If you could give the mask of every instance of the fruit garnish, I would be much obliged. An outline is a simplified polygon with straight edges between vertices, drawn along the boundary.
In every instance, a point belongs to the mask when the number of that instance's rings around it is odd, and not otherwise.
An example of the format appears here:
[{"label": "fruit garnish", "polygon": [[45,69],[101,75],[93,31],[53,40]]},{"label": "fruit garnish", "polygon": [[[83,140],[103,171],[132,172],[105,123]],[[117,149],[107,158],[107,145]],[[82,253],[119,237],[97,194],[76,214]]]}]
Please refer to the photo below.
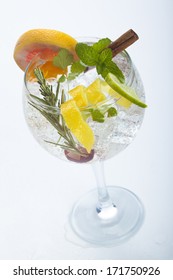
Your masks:
[{"label": "fruit garnish", "polygon": [[[33,59],[34,55],[35,57],[38,53],[40,57],[48,61],[51,61],[53,57],[57,55],[58,51],[63,48],[68,50],[76,58],[75,48],[77,41],[70,36],[62,32],[50,29],[33,29],[24,33],[18,40],[15,47],[14,52],[14,58],[18,66],[19,66],[24,72],[29,62]],[[43,66],[42,70],[47,78],[52,76],[55,77],[60,73],[60,74],[65,72],[60,69],[48,63]]]},{"label": "fruit garnish", "polygon": [[[111,88],[110,89],[108,92],[109,94],[117,100],[116,103],[116,104],[121,106],[125,108],[129,108],[132,104],[133,103],[119,94],[114,90]],[[136,93],[135,92],[134,90],[133,92],[135,97],[137,97]]]},{"label": "fruit garnish", "polygon": [[71,96],[76,103],[78,107],[86,107],[88,104],[88,100],[86,96],[86,91],[84,86],[83,85],[79,85],[69,91],[70,96]]},{"label": "fruit garnish", "polygon": [[[86,120],[92,120],[96,122],[104,122],[107,118],[117,116],[117,110],[113,104],[107,101],[107,94],[112,95],[117,99],[117,104],[121,105],[127,108],[132,102],[140,106],[145,108],[146,106],[138,97],[132,89],[123,84],[125,80],[123,73],[112,59],[115,54],[122,49],[122,40],[127,39],[128,32],[117,40],[112,43],[110,39],[106,38],[102,39],[90,46],[83,43],[77,43],[75,39],[65,33],[54,30],[44,29],[34,29],[25,33],[21,36],[16,44],[14,51],[14,58],[19,67],[24,70],[33,57],[37,56],[43,60],[43,65],[37,65],[37,62],[33,63],[27,71],[27,81],[34,77],[33,81],[37,81],[40,86],[40,90],[41,97],[30,94],[32,98],[44,104],[55,108],[55,114],[38,107],[36,103],[28,102],[37,110],[52,124],[57,131],[60,137],[56,143],[49,141],[45,141],[61,147],[69,160],[80,162],[85,162],[91,160],[94,155],[93,147],[95,139],[93,131]],[[98,78],[87,87],[80,84],[68,92],[72,99],[67,101],[62,84],[66,81],[69,86],[69,81],[74,79],[81,74],[93,68],[96,67],[97,72],[103,78]],[[101,79],[105,79],[109,89],[105,95],[101,87]],[[56,77],[57,84],[53,87],[45,80],[51,77]],[[123,46],[131,44],[126,40]],[[130,34],[134,43],[134,35]],[[56,110],[60,110],[61,114]]]},{"label": "fruit garnish", "polygon": [[105,80],[113,90],[115,90],[118,94],[122,96],[133,103],[139,106],[139,107],[146,108],[147,106],[146,104],[139,99],[134,90],[126,85],[119,82],[116,76],[111,73],[109,73],[105,78]]},{"label": "fruit garnish", "polygon": [[[90,117],[91,117],[93,121],[99,122],[103,122],[105,121],[105,117],[112,117],[116,115],[117,115],[117,110],[109,104],[107,103],[107,99],[105,95],[101,90],[101,85],[103,81],[98,78],[87,87],[82,86],[84,85],[79,85],[69,91],[69,93],[73,100],[74,100],[81,111],[82,116],[85,121]],[[107,88],[111,89],[107,83]]]},{"label": "fruit garnish", "polygon": [[101,88],[102,92],[108,94],[114,98],[116,99],[116,104],[126,108],[129,108],[131,106],[132,102],[123,97],[110,87],[105,81],[101,81]]},{"label": "fruit garnish", "polygon": [[[46,142],[53,145],[58,146],[65,150],[71,151],[73,154],[77,154],[82,156],[86,156],[86,150],[84,154],[83,155],[83,150],[81,150],[81,148],[76,142],[69,128],[67,127],[63,117],[62,116],[59,112],[59,110],[63,102],[65,102],[65,96],[63,91],[61,92],[59,91],[60,87],[59,81],[56,90],[56,95],[53,90],[53,89],[50,84],[46,81],[42,72],[39,68],[35,68],[34,71],[35,76],[40,87],[39,90],[41,97],[36,96],[32,94],[30,94],[31,98],[37,102],[41,102],[40,103],[48,106],[48,110],[43,110],[45,109],[41,106],[37,106],[37,103],[28,101],[29,104],[34,108],[39,111],[40,114],[52,125],[59,135],[59,137],[57,141],[49,141],[45,139],[45,143]],[[55,104],[58,104],[58,111],[57,109],[57,105]]]},{"label": "fruit garnish", "polygon": [[101,82],[99,78],[97,79],[87,87],[85,91],[86,93],[86,94],[89,104],[93,105],[97,104],[102,101],[106,100],[106,99],[105,95],[101,92]]},{"label": "fruit garnish", "polygon": [[79,109],[74,100],[69,100],[61,104],[61,113],[65,122],[67,126],[75,137],[79,142],[87,151],[89,153],[90,153],[94,143],[94,134],[92,130],[89,125],[85,122]]},{"label": "fruit garnish", "polygon": [[[116,104],[121,106],[127,109],[132,105],[132,102],[125,98],[121,95],[112,89],[112,90],[109,91],[109,94],[114,97],[115,97],[117,101],[116,100]],[[135,95],[135,90],[134,92],[134,96],[137,97],[136,93]]]}]

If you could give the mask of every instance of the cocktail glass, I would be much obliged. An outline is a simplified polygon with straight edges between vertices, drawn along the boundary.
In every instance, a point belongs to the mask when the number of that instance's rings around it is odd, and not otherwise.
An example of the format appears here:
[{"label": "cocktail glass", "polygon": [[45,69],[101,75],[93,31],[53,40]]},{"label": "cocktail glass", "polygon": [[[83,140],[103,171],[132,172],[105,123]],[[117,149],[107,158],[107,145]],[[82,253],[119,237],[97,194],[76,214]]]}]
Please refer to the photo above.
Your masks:
[{"label": "cocktail glass", "polygon": [[[65,139],[59,135],[58,130],[59,122],[62,126],[62,119],[61,112],[58,106],[50,106],[41,101],[40,87],[37,81],[33,75],[33,69],[38,68],[45,64],[46,60],[36,55],[28,66],[25,72],[23,95],[24,112],[26,121],[35,139],[50,153],[60,159],[68,161],[70,160],[82,163],[91,163],[95,174],[97,184],[97,188],[84,195],[75,204],[70,215],[70,223],[73,230],[80,238],[90,243],[105,246],[110,246],[118,244],[126,240],[136,233],[143,222],[144,212],[142,204],[138,197],[129,190],[121,187],[111,186],[106,186],[104,178],[104,171],[103,165],[104,161],[114,156],[123,150],[131,143],[142,123],[144,115],[144,109],[134,104],[127,108],[121,106],[121,100],[114,97],[109,97],[105,101],[98,104],[99,108],[103,108],[110,106],[118,110],[118,115],[110,117],[107,116],[103,122],[93,121],[90,117],[87,121],[94,132],[95,140],[94,146],[91,153],[87,156],[82,156],[77,153],[84,150],[73,136],[72,137],[77,149],[76,154],[73,150],[70,156],[71,150],[65,147]],[[129,55],[126,51],[124,51],[115,56],[114,60],[125,75],[126,84],[134,89],[139,98],[144,102],[145,98],[143,85],[140,76]],[[78,85],[83,85],[86,87],[94,81],[99,78],[95,68],[93,68],[82,74],[72,81],[62,83],[59,88],[60,95],[59,99],[69,98],[68,91]],[[57,77],[52,77],[46,80],[56,95],[57,85]],[[86,42],[90,45],[98,40],[94,38],[87,38]],[[63,129],[68,129],[63,122]]]}]

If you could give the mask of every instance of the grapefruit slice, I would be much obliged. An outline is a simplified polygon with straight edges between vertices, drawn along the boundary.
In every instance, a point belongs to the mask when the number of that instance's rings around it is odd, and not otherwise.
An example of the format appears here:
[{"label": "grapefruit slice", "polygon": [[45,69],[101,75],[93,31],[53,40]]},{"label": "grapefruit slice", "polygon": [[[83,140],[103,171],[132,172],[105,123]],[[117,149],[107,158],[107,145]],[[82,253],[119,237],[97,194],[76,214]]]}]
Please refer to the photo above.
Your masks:
[{"label": "grapefruit slice", "polygon": [[68,50],[73,54],[74,58],[76,58],[75,48],[77,41],[73,38],[67,34],[56,30],[48,29],[33,29],[26,32],[20,36],[16,43],[14,50],[14,59],[18,66],[24,71],[29,63],[33,58],[35,56],[39,53],[39,57],[46,60],[46,63],[42,65],[42,70],[46,77],[57,76],[55,75],[64,73],[64,70],[60,69],[61,68],[56,67],[50,62],[53,58],[58,53],[59,49],[64,48]]}]

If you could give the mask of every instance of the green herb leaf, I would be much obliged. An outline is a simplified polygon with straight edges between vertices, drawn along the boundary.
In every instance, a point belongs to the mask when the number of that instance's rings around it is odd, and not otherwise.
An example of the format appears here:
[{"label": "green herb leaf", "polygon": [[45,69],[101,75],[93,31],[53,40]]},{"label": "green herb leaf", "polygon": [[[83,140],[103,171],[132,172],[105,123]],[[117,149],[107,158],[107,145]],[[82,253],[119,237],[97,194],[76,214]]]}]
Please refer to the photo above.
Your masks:
[{"label": "green herb leaf", "polygon": [[66,79],[66,76],[65,75],[61,75],[61,76],[58,80],[59,83],[63,83]]},{"label": "green herb leaf", "polygon": [[60,69],[64,69],[73,62],[73,55],[66,49],[60,49],[59,53],[58,54],[58,55],[53,58],[53,64],[56,66],[62,68]]},{"label": "green herb leaf", "polygon": [[116,64],[115,62],[112,61],[106,62],[106,66],[105,64],[101,73],[102,77],[105,78],[109,72],[110,73],[111,73],[115,75],[121,83],[124,83],[125,79],[125,78],[122,72]]},{"label": "green herb leaf", "polygon": [[[53,89],[47,82],[42,71],[41,72],[40,68],[34,68],[34,73],[38,81],[37,81],[40,87],[40,92],[43,98],[43,100],[36,96],[31,96],[33,97],[38,101],[42,102],[42,103],[47,105],[52,106],[52,110],[49,111],[45,109],[38,105],[31,102],[28,102],[32,107],[39,111],[56,130],[58,133],[60,137],[57,143],[52,142],[54,141],[50,141],[44,140],[55,145],[59,145],[61,148],[73,151],[75,153],[81,155],[85,154],[78,148],[78,145],[73,138],[73,136],[69,129],[67,128],[62,116],[57,112],[57,99],[58,101],[58,108],[60,109],[61,104],[65,102],[66,100],[64,92],[64,90],[61,91],[61,96],[62,97],[58,98],[60,86],[60,82],[59,81],[57,82],[56,95],[54,94]],[[61,138],[62,142],[58,143]]]},{"label": "green herb leaf", "polygon": [[109,63],[112,59],[112,53],[111,49],[107,48],[108,49],[105,49],[100,53],[99,58],[99,62],[100,64],[105,63]]},{"label": "green herb leaf", "polygon": [[96,50],[91,46],[86,45],[88,44],[81,43],[79,43],[77,44],[75,49],[78,56],[83,63],[88,66],[95,66],[98,60],[98,54]]},{"label": "green herb leaf", "polygon": [[104,39],[100,39],[98,42],[94,43],[92,47],[98,52],[96,53],[99,53],[103,51],[104,49],[108,47],[111,42],[112,41],[108,38],[102,38]]},{"label": "green herb leaf", "polygon": [[116,108],[112,107],[111,107],[107,110],[108,116],[108,117],[112,117],[117,115],[117,111]]},{"label": "green herb leaf", "polygon": [[101,113],[100,110],[96,109],[91,109],[91,114],[93,121],[102,122],[104,122],[104,114]]},{"label": "green herb leaf", "polygon": [[[123,74],[122,72],[116,64],[116,63],[112,61],[112,50],[106,47],[110,44],[110,40],[107,38],[100,40],[92,46],[88,46],[87,44],[82,43],[78,43],[76,46],[76,52],[81,61],[87,66],[95,66],[98,73],[99,75],[100,73],[104,79],[106,77],[108,73],[111,73],[115,75],[121,83],[124,83],[125,79]],[[74,64],[74,68],[76,67]]]},{"label": "green herb leaf", "polygon": [[105,69],[107,68],[106,65],[110,63],[112,60],[112,52],[111,50],[107,48],[108,49],[105,49],[101,52],[99,56],[98,63],[97,62],[96,67],[98,74],[100,74],[104,73]]},{"label": "green herb leaf", "polygon": [[71,67],[71,72],[74,73],[79,74],[83,72],[86,68],[85,66],[80,63],[80,61],[77,61],[73,62],[73,63]]},{"label": "green herb leaf", "polygon": [[[99,64],[99,62],[96,66],[97,73],[100,74],[104,73],[105,67],[105,65],[103,64]],[[103,78],[104,78],[104,77],[102,74]],[[106,78],[106,75],[105,76]]]}]

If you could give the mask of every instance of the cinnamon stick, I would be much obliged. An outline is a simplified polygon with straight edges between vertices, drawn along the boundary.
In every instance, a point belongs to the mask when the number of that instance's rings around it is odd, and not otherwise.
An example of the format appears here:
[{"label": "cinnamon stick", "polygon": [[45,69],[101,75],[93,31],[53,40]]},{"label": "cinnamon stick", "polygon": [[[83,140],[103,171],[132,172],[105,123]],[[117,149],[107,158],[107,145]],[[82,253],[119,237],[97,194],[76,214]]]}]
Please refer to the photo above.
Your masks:
[{"label": "cinnamon stick", "polygon": [[124,50],[131,45],[140,38],[138,36],[132,29],[130,29],[113,42],[108,46],[112,51],[113,57],[117,55],[119,53]]}]

